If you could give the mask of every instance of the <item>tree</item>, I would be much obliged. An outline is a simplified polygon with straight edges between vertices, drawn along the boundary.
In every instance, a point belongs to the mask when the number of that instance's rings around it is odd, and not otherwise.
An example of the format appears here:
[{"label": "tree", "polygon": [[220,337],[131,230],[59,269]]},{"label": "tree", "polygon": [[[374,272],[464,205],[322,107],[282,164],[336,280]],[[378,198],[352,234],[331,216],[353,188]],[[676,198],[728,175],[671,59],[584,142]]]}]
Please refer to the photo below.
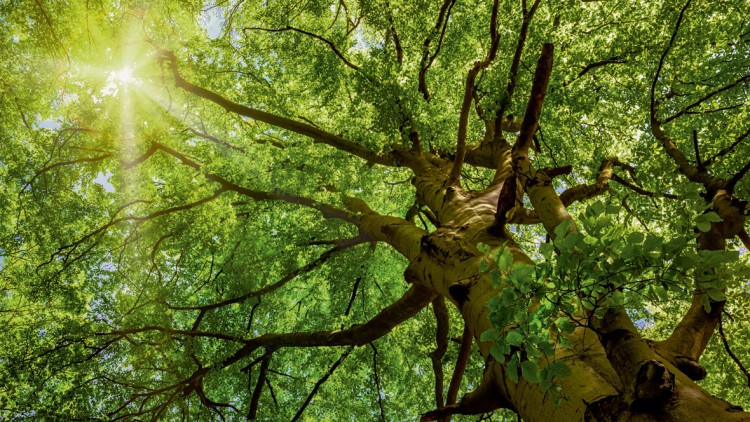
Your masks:
[{"label": "tree", "polygon": [[7,419],[207,420],[212,419],[406,420],[475,420],[461,415],[527,420],[750,420],[738,404],[748,406],[748,277],[746,216],[750,211],[748,99],[750,59],[747,2],[602,1],[526,2],[388,1],[284,2],[42,2],[2,3],[2,134],[0,169],[2,176],[0,408]]}]

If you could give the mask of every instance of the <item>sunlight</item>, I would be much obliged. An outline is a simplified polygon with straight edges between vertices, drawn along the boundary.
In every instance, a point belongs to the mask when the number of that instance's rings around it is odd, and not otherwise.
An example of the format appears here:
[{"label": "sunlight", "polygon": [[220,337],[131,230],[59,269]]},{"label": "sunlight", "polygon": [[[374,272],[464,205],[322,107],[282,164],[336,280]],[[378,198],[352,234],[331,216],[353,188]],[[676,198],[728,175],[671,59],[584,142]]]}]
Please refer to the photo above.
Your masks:
[{"label": "sunlight", "polygon": [[122,84],[129,84],[137,82],[136,78],[133,75],[133,71],[132,67],[127,66],[117,71],[112,71],[110,74],[110,78]]},{"label": "sunlight", "polygon": [[120,88],[126,89],[132,86],[138,86],[142,83],[134,74],[134,68],[130,66],[126,66],[121,69],[110,71],[107,77],[106,82],[101,91],[102,94],[107,95],[116,96],[118,93]]}]

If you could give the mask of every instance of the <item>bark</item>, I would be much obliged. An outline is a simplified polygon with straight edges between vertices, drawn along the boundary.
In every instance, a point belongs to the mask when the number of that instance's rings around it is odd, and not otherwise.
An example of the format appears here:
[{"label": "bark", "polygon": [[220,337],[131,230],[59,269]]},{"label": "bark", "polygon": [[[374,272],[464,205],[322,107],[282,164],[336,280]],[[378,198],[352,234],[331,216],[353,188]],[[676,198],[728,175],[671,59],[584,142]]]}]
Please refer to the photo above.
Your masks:
[{"label": "bark", "polygon": [[[490,354],[491,342],[479,342],[480,334],[490,328],[488,302],[500,289],[492,286],[491,280],[476,271],[472,274],[456,267],[471,266],[475,258],[462,259],[461,247],[456,243],[451,250],[443,248],[445,255],[423,254],[418,280],[445,295],[460,310],[487,364],[484,381],[475,394],[467,394],[449,413],[482,413],[492,408],[505,407],[516,410],[525,421],[548,421],[553,414],[557,420],[616,421],[632,420],[651,421],[676,421],[709,420],[750,421],[750,415],[722,400],[712,396],[692,381],[690,377],[656,352],[647,340],[640,337],[627,316],[604,318],[595,329],[579,327],[569,338],[573,345],[572,349],[558,348],[554,358],[563,360],[571,369],[573,375],[559,380],[563,390],[563,400],[556,405],[554,395],[542,392],[537,385],[521,380],[516,384],[508,376],[506,368],[494,361]],[[520,252],[516,251],[519,260],[528,260]],[[438,413],[432,415],[436,419],[444,414]],[[459,285],[462,289],[450,288]]]},{"label": "bark", "polygon": [[[513,149],[503,139],[493,139],[473,147],[461,146],[461,158],[468,163],[497,170],[493,182],[483,191],[468,191],[455,184],[460,163],[419,151],[395,151],[379,156],[354,143],[309,125],[239,105],[184,80],[178,71],[173,54],[166,53],[177,86],[233,112],[310,137],[373,163],[405,166],[413,170],[417,199],[434,214],[437,228],[430,233],[403,219],[379,214],[360,201],[349,201],[347,213],[286,196],[244,190],[210,173],[206,176],[226,188],[256,199],[283,200],[317,208],[329,217],[340,218],[357,226],[362,240],[388,243],[409,261],[403,277],[412,285],[405,296],[364,325],[345,330],[310,333],[269,334],[247,341],[245,346],[218,366],[225,367],[244,358],[259,348],[363,345],[388,333],[394,326],[410,318],[439,296],[456,305],[487,366],[479,386],[454,405],[425,414],[425,420],[435,420],[455,413],[476,414],[502,407],[513,409],[527,422],[555,419],[567,421],[680,421],[707,420],[750,421],[750,415],[706,392],[690,378],[697,378],[679,357],[697,362],[713,330],[720,306],[707,313],[693,306],[669,340],[657,344],[641,337],[623,310],[614,310],[601,319],[582,315],[583,324],[567,337],[572,348],[557,347],[552,358],[566,362],[572,375],[558,380],[563,392],[561,399],[522,379],[513,383],[507,368],[491,356],[492,342],[479,342],[481,334],[492,327],[488,304],[505,286],[494,285],[489,275],[479,270],[484,256],[477,246],[480,242],[497,249],[502,245],[511,251],[514,263],[533,263],[502,227],[497,231],[496,214],[500,208],[505,215],[517,206],[518,192],[527,194],[534,208],[534,216],[553,237],[555,227],[566,220],[574,223],[565,203],[551,186],[551,175],[533,168],[528,151],[538,124],[552,66],[553,47],[545,44],[539,59],[526,112],[519,127],[520,133]],[[726,184],[691,165],[662,130],[652,102],[652,130],[684,175],[705,186],[713,197],[715,208],[726,220],[712,227],[713,235],[703,237],[704,248],[720,248],[727,236],[739,234],[733,217],[731,192],[721,193]],[[603,163],[597,184],[572,190],[567,200],[573,201],[603,192],[612,176],[613,161]],[[193,378],[201,378],[208,369],[203,367]],[[186,159],[172,154],[188,166]],[[464,104],[470,104],[470,94]]]}]

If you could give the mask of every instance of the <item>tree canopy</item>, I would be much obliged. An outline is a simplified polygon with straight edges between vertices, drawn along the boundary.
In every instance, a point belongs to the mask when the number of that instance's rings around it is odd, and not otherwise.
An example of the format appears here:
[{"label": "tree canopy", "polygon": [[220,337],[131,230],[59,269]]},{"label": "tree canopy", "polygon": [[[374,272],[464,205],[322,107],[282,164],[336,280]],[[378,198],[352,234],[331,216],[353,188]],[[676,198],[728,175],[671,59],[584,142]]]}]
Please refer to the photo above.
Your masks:
[{"label": "tree canopy", "polygon": [[750,325],[747,216],[750,212],[750,1],[665,0],[461,1],[454,0],[82,1],[33,1],[0,1],[0,378],[0,420],[517,420],[724,420],[750,420]]}]

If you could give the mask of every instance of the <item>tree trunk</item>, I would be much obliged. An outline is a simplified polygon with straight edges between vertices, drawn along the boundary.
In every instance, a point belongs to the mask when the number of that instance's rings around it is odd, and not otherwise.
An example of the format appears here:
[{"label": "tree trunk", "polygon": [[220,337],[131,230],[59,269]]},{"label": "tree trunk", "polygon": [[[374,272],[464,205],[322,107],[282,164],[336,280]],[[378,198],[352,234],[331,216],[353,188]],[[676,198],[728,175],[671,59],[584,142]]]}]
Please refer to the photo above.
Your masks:
[{"label": "tree trunk", "polygon": [[[414,180],[419,195],[444,223],[431,234],[400,223],[393,217],[369,215],[362,218],[367,232],[377,239],[391,244],[411,261],[404,275],[407,281],[424,286],[445,297],[459,309],[473,336],[486,363],[484,378],[480,387],[463,397],[459,404],[424,415],[427,420],[433,420],[451,413],[476,414],[502,407],[513,409],[527,422],[556,420],[567,421],[693,421],[750,421],[750,414],[708,393],[677,367],[674,354],[659,344],[642,338],[624,311],[589,320],[587,326],[580,326],[568,337],[572,348],[557,347],[554,358],[567,363],[572,375],[558,380],[562,390],[561,396],[541,391],[539,384],[527,382],[520,376],[517,384],[509,377],[505,366],[495,361],[490,352],[493,341],[479,342],[481,334],[492,327],[488,302],[504,288],[494,286],[489,276],[478,269],[484,255],[475,246],[480,242],[496,248],[503,245],[511,250],[515,263],[532,263],[531,259],[500,230],[500,235],[487,228],[492,226],[503,183],[496,183],[481,194],[469,195],[459,189],[440,189],[440,180],[447,172],[425,166]],[[554,206],[559,199],[549,186],[542,186],[529,193],[533,201],[550,202],[534,206],[548,222],[553,215],[552,227],[570,215]]]}]

